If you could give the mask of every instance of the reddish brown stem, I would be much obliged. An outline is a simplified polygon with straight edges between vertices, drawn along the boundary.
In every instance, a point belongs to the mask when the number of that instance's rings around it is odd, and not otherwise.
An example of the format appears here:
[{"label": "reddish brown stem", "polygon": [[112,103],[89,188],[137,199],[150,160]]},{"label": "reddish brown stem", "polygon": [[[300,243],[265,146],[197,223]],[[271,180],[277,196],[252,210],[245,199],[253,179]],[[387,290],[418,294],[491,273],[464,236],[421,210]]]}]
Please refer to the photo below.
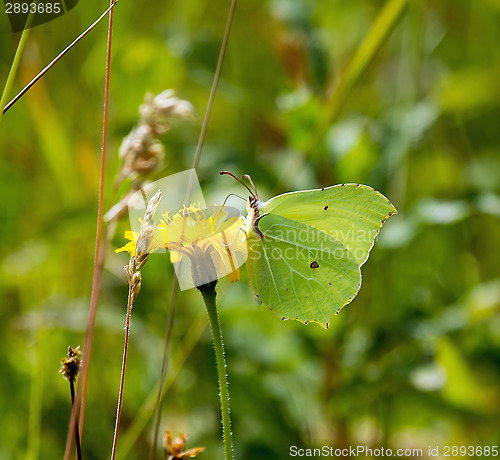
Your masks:
[{"label": "reddish brown stem", "polygon": [[127,311],[125,333],[124,349],[122,363],[120,385],[117,407],[117,411],[116,415],[112,451],[111,456],[111,460],[114,460],[116,453],[117,440],[120,420],[121,416],[121,410],[122,406],[125,372],[126,360],[127,356],[131,313],[133,301],[133,287],[132,283],[129,283],[129,290],[127,306]]},{"label": "reddish brown stem", "polygon": [[81,398],[80,429],[80,437],[83,429],[87,382],[96,312],[102,277],[101,242],[103,207],[104,185],[104,177],[106,158],[106,145],[108,112],[110,63],[112,27],[113,21],[113,11],[112,7],[117,1],[110,0],[110,4],[108,30],[107,53],[104,97],[103,120],[103,131],[101,149],[101,161],[99,195],[99,200],[97,218],[96,243],[95,247],[92,289],[89,317],[83,351],[83,355],[81,371],[81,377],[78,381],[75,398],[68,430],[64,460],[69,460],[74,431],[77,424],[77,417],[79,410],[78,403]]},{"label": "reddish brown stem", "polygon": [[[82,382],[81,410],[80,411],[80,429],[83,430],[88,374],[94,325],[98,299],[100,291],[105,254],[103,254],[102,261],[100,255],[101,247],[97,238],[96,241],[94,265],[93,284],[89,320],[87,329],[86,346],[88,341],[88,351],[83,357],[85,365],[83,374],[81,378]],[[101,177],[99,193],[99,203],[97,221],[97,234],[100,237],[102,230],[103,206],[104,184],[107,136],[109,93],[110,67],[111,52],[112,30],[114,10],[111,10],[109,16],[106,63],[103,116],[102,148],[100,177]],[[113,0],[110,0],[110,4],[113,4]]]}]

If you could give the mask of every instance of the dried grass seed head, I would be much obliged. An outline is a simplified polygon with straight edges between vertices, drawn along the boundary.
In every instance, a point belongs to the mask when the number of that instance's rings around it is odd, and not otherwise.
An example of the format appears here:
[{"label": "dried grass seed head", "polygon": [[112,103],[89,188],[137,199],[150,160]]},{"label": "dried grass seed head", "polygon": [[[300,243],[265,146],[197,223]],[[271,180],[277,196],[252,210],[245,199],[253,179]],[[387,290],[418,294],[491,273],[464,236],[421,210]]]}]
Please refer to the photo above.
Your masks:
[{"label": "dried grass seed head", "polygon": [[59,371],[63,376],[67,380],[75,380],[78,374],[80,368],[81,362],[81,351],[79,346],[74,349],[70,346],[68,349],[68,355],[61,360],[61,367]]},{"label": "dried grass seed head", "polygon": [[176,98],[174,90],[168,89],[155,96],[151,93],[147,93],[144,104],[140,106],[140,112],[143,122],[149,125],[155,131],[160,134],[165,133],[170,127],[170,119],[177,118],[192,119],[196,116],[193,106],[188,101]]},{"label": "dried grass seed head", "polygon": [[122,165],[119,175],[120,180],[127,179],[133,179],[139,175],[145,176],[153,172],[161,166],[165,155],[164,147],[156,138],[157,134],[151,126],[145,123],[141,123],[132,130],[123,140],[119,150],[119,155],[122,161]]}]

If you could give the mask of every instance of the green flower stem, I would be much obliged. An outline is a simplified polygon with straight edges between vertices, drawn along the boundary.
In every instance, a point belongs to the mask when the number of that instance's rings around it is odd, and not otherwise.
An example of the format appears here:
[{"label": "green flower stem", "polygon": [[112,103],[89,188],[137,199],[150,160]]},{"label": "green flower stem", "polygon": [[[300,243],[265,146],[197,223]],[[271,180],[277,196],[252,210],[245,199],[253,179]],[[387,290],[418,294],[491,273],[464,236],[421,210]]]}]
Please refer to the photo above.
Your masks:
[{"label": "green flower stem", "polygon": [[217,280],[198,287],[202,295],[206,305],[212,332],[216,357],[219,383],[221,405],[223,434],[225,454],[225,460],[229,460],[233,459],[233,455],[231,435],[229,400],[229,395],[223,342],[216,305],[216,292],[215,288]]}]

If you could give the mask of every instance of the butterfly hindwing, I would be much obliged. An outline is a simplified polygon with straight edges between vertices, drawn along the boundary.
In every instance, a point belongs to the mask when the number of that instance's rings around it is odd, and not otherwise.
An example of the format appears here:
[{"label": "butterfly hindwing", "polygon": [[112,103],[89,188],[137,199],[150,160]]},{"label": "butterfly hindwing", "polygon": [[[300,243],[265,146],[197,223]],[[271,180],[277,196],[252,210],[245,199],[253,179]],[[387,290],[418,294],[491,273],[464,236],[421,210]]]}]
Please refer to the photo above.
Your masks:
[{"label": "butterfly hindwing", "polygon": [[254,291],[258,298],[278,316],[288,319],[295,319],[306,323],[313,320],[327,327],[332,315],[353,299],[359,288],[361,280],[360,268],[351,252],[338,241],[324,232],[301,222],[272,213],[259,219],[258,226],[264,237],[253,235],[248,239],[249,255],[246,263],[249,277]]}]

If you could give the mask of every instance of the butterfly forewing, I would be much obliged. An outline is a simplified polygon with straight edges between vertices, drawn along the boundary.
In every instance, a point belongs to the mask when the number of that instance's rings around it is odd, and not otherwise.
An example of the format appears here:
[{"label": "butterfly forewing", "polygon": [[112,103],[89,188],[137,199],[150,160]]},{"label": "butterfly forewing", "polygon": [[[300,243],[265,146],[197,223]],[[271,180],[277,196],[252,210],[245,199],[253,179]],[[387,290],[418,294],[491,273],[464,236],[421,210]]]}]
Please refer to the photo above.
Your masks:
[{"label": "butterfly forewing", "polygon": [[286,218],[312,227],[326,233],[332,238],[341,243],[354,257],[360,267],[367,259],[375,238],[386,219],[397,211],[393,205],[381,194],[372,188],[367,186],[356,184],[343,184],[322,189],[287,193],[273,198],[266,202],[260,211],[261,215],[268,213],[281,216]]},{"label": "butterfly forewing", "polygon": [[361,280],[360,268],[351,252],[336,239],[312,226],[273,213],[260,218],[258,225],[263,238],[251,234],[248,241],[250,250],[246,265],[253,289],[260,300],[281,318],[296,319],[303,322],[315,321],[327,327],[332,315],[353,299],[359,288]]}]

